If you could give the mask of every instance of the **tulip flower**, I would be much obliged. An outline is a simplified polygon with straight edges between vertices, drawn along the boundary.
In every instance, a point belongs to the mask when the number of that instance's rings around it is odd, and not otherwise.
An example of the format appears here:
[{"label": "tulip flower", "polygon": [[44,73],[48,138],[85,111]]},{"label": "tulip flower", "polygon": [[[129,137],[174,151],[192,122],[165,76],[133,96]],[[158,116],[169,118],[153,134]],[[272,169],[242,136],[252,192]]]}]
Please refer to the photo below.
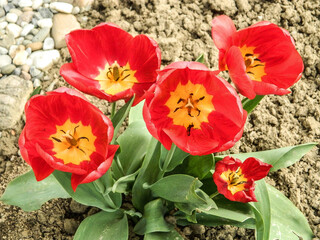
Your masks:
[{"label": "tulip flower", "polygon": [[160,50],[156,42],[150,38],[144,35],[140,35],[133,37],[128,33],[112,23],[103,23],[90,30],[76,30],[65,36],[67,44],[73,62],[65,64],[60,68],[60,73],[67,82],[82,92],[113,102],[122,99],[128,100],[135,94],[135,99],[133,105],[135,105],[144,99],[144,94],[156,80],[157,75],[156,71],[160,68],[161,61]]},{"label": "tulip flower", "polygon": [[54,170],[58,170],[72,173],[71,180],[71,186],[75,192],[77,185],[94,181],[102,176],[110,167],[115,153],[119,146],[117,145],[109,145],[113,136],[113,127],[111,121],[97,108],[87,101],[82,94],[74,90],[66,88],[60,88],[52,92],[48,92],[46,96],[38,95],[31,98],[27,103],[25,107],[26,123],[19,139],[19,145],[22,157],[33,169],[36,178],[39,182],[49,176]]},{"label": "tulip flower", "polygon": [[228,70],[231,79],[240,93],[250,99],[253,99],[256,95],[265,95],[270,94],[283,95],[291,92],[287,89],[300,79],[304,68],[301,57],[295,48],[294,41],[287,31],[267,21],[263,21],[241,30],[237,31],[233,22],[229,17],[223,15],[214,18],[212,21],[212,37],[215,44],[219,51],[219,67],[221,71]]},{"label": "tulip flower", "polygon": [[236,92],[229,83],[216,75],[218,73],[210,71],[204,64],[196,62],[176,62],[171,64],[159,72],[159,76],[157,82],[148,93],[144,107],[143,114],[146,125],[151,134],[163,144],[166,149],[170,149],[173,143],[184,151],[194,155],[203,155],[226,150],[230,148],[241,138],[247,115],[246,111],[242,107],[240,99]]},{"label": "tulip flower", "polygon": [[268,173],[272,165],[264,163],[257,159],[253,157],[248,158],[242,163],[239,159],[235,159],[228,156],[221,160],[217,162],[215,166],[215,171],[213,175],[213,180],[217,186],[218,192],[224,195],[228,199],[232,201],[247,202],[257,202],[254,192],[255,181],[259,180],[265,177]]}]

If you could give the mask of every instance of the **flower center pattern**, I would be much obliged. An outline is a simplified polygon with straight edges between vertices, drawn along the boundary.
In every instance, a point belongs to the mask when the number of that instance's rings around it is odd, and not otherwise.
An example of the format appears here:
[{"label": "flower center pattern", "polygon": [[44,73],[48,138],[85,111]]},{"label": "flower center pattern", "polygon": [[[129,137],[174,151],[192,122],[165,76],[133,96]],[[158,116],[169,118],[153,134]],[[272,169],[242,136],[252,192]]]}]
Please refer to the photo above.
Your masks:
[{"label": "flower center pattern", "polygon": [[245,185],[247,182],[247,178],[244,177],[240,168],[239,167],[236,171],[232,171],[230,170],[226,171],[221,174],[221,178],[228,184],[228,189],[232,194],[233,195],[238,192],[241,191],[245,190]]},{"label": "flower center pattern", "polygon": [[96,137],[92,132],[91,126],[84,126],[81,121],[77,123],[72,123],[69,118],[64,124],[60,126],[56,126],[56,132],[49,137],[52,141],[54,145],[52,151],[56,153],[54,156],[59,159],[63,160],[64,164],[72,163],[79,166],[82,161],[90,161],[90,155],[97,150],[96,149],[94,144]]},{"label": "flower center pattern", "polygon": [[259,54],[255,54],[254,51],[255,47],[247,47],[245,44],[244,46],[240,48],[240,50],[244,59],[246,68],[246,72],[252,80],[261,82],[264,75],[266,75],[265,70],[265,63],[261,62],[261,61],[259,58]]},{"label": "flower center pattern", "polygon": [[173,119],[173,124],[183,126],[186,128],[187,134],[189,137],[192,129],[201,129],[201,122],[208,122],[208,116],[211,112],[215,110],[212,101],[213,96],[209,95],[206,91],[205,87],[200,84],[194,84],[190,81],[184,86],[180,82],[174,92],[170,92],[169,98],[165,104],[170,110],[168,117]]},{"label": "flower center pattern", "polygon": [[115,61],[110,67],[107,63],[104,70],[98,70],[100,71],[99,75],[94,80],[98,80],[101,88],[104,91],[108,94],[114,95],[118,93],[126,90],[132,88],[133,84],[138,82],[134,75],[136,71],[131,70],[128,62],[125,66],[121,66]]}]

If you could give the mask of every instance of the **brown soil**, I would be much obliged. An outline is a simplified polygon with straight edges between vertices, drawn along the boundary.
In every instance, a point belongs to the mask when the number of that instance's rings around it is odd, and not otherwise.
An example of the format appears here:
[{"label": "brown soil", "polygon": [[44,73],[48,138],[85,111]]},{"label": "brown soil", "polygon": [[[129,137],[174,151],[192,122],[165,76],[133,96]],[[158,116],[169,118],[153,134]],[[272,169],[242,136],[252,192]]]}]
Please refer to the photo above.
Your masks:
[{"label": "brown soil", "polygon": [[[213,17],[222,14],[230,15],[238,28],[243,28],[262,20],[267,20],[287,29],[295,39],[298,50],[303,58],[305,65],[305,71],[301,80],[291,88],[292,93],[285,96],[269,96],[263,99],[259,106],[249,117],[243,137],[230,152],[244,152],[265,150],[311,142],[319,142],[320,138],[320,62],[319,58],[320,18],[319,0],[296,0],[292,1],[282,0],[267,1],[227,0],[180,1],[174,0],[126,0],[122,1],[112,0],[107,0],[95,3],[92,11],[77,16],[83,28],[90,28],[99,23],[106,21],[115,23],[133,35],[143,33],[152,37],[158,42],[162,52],[162,62],[163,66],[174,61],[181,60],[189,61],[194,60],[204,52],[206,64],[213,69],[217,69],[218,53],[212,42],[210,30],[210,24]],[[40,210],[32,212],[23,212],[20,208],[0,204],[0,239],[71,239],[81,221],[89,215],[95,213],[97,209],[84,207],[68,199],[64,200],[50,200],[42,206]],[[289,168],[270,174],[268,181],[284,193],[306,216],[315,235],[320,239],[320,154],[319,144],[299,162]],[[23,118],[14,128],[0,132],[0,196],[4,191],[9,181],[31,169],[19,156],[17,142],[24,123]],[[187,239],[254,239],[252,231],[227,226],[214,228],[205,228],[201,226],[180,228]],[[63,62],[71,61],[66,48],[61,50],[63,59],[57,66],[46,73],[51,79],[46,85],[57,79],[56,87],[67,85],[59,75],[59,68]],[[108,113],[107,103],[91,98],[106,113]],[[140,239],[132,234],[131,239]]]}]

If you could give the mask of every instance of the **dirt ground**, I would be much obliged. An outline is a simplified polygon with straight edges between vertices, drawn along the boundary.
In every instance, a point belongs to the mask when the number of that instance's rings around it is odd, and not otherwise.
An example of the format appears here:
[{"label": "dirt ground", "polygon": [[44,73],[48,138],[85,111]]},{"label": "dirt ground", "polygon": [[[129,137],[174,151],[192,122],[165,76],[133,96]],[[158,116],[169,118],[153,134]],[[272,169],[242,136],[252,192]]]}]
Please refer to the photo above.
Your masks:
[{"label": "dirt ground", "polygon": [[[208,0],[198,1],[186,0],[182,1],[174,0],[107,0],[94,3],[92,11],[76,15],[83,28],[91,28],[97,24],[105,21],[115,23],[133,35],[143,33],[153,38],[158,42],[162,52],[162,65],[164,66],[174,61],[183,60],[188,61],[195,60],[200,54],[205,53],[205,62],[212,69],[217,69],[218,52],[211,38],[211,21],[213,17],[222,14],[230,15],[238,28],[243,28],[262,20],[268,20],[288,30],[296,41],[296,46],[304,61],[305,70],[301,80],[291,88],[292,93],[285,96],[269,96],[264,98],[256,110],[249,116],[243,137],[230,151],[235,153],[266,150],[310,142],[319,142],[320,138],[320,62],[319,58],[320,20],[320,0],[295,0],[291,1],[283,0],[266,1],[254,0]],[[40,210],[32,212],[24,212],[17,207],[0,204],[0,239],[71,239],[81,221],[86,217],[95,213],[98,209],[82,206],[68,199],[50,201],[42,206]],[[270,174],[268,181],[284,193],[306,216],[316,237],[320,239],[320,153],[319,144],[299,162],[289,168]],[[18,138],[24,124],[23,118],[14,128],[0,132],[0,195],[4,192],[5,188],[10,181],[30,169],[21,158],[18,152]],[[180,228],[186,239],[254,239],[252,231],[227,226],[214,228],[205,228],[201,226]],[[66,48],[61,49],[62,61],[54,68],[45,73],[51,80],[44,84],[49,84],[58,78],[57,86],[67,85],[59,74],[59,68],[63,63],[71,60]],[[107,103],[91,98],[105,113],[109,113]],[[137,236],[131,234],[131,239],[141,239]]]}]

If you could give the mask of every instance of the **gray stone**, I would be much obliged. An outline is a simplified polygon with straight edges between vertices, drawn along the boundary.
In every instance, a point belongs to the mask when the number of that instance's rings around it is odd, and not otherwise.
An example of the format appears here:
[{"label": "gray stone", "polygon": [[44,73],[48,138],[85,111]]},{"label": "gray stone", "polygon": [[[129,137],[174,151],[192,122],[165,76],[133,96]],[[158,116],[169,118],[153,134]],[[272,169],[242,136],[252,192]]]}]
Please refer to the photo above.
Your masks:
[{"label": "gray stone", "polygon": [[10,33],[9,34],[5,36],[1,41],[0,39],[0,46],[6,48],[7,50],[10,46],[15,44],[15,40],[14,36]]},{"label": "gray stone", "polygon": [[0,68],[2,68],[4,66],[11,64],[12,60],[10,56],[8,55],[1,55],[0,58]]},{"label": "gray stone", "polygon": [[40,30],[35,36],[32,40],[32,42],[43,42],[45,38],[49,35],[50,31],[50,28],[45,27],[45,28],[40,29]]},{"label": "gray stone", "polygon": [[30,69],[30,73],[32,77],[34,77],[38,76],[41,72],[40,70],[33,66],[31,66]]},{"label": "gray stone", "polygon": [[28,24],[24,26],[20,34],[22,36],[27,36],[32,29],[34,29],[34,25],[30,24]]},{"label": "gray stone", "polygon": [[8,64],[10,65],[3,66],[1,69],[1,73],[5,75],[9,75],[10,74],[15,70],[16,66],[13,64]]},{"label": "gray stone", "polygon": [[13,72],[14,75],[19,76],[21,73],[21,68],[15,68]]},{"label": "gray stone", "polygon": [[49,37],[45,39],[43,45],[43,50],[49,50],[54,49],[54,42],[53,38]]},{"label": "gray stone", "polygon": [[35,78],[33,82],[34,89],[35,88],[42,86],[41,85],[41,81],[37,78]]},{"label": "gray stone", "polygon": [[29,96],[33,90],[32,83],[16,76],[12,75],[5,78],[0,81],[0,129],[2,130],[6,129],[11,128],[19,121],[23,112],[24,106],[27,101]]},{"label": "gray stone", "polygon": [[47,8],[40,8],[38,11],[41,15],[43,18],[51,18],[53,17],[53,13]]},{"label": "gray stone", "polygon": [[8,3],[8,4],[3,6],[5,11],[8,13],[10,10],[14,8],[14,4],[12,3]]}]

